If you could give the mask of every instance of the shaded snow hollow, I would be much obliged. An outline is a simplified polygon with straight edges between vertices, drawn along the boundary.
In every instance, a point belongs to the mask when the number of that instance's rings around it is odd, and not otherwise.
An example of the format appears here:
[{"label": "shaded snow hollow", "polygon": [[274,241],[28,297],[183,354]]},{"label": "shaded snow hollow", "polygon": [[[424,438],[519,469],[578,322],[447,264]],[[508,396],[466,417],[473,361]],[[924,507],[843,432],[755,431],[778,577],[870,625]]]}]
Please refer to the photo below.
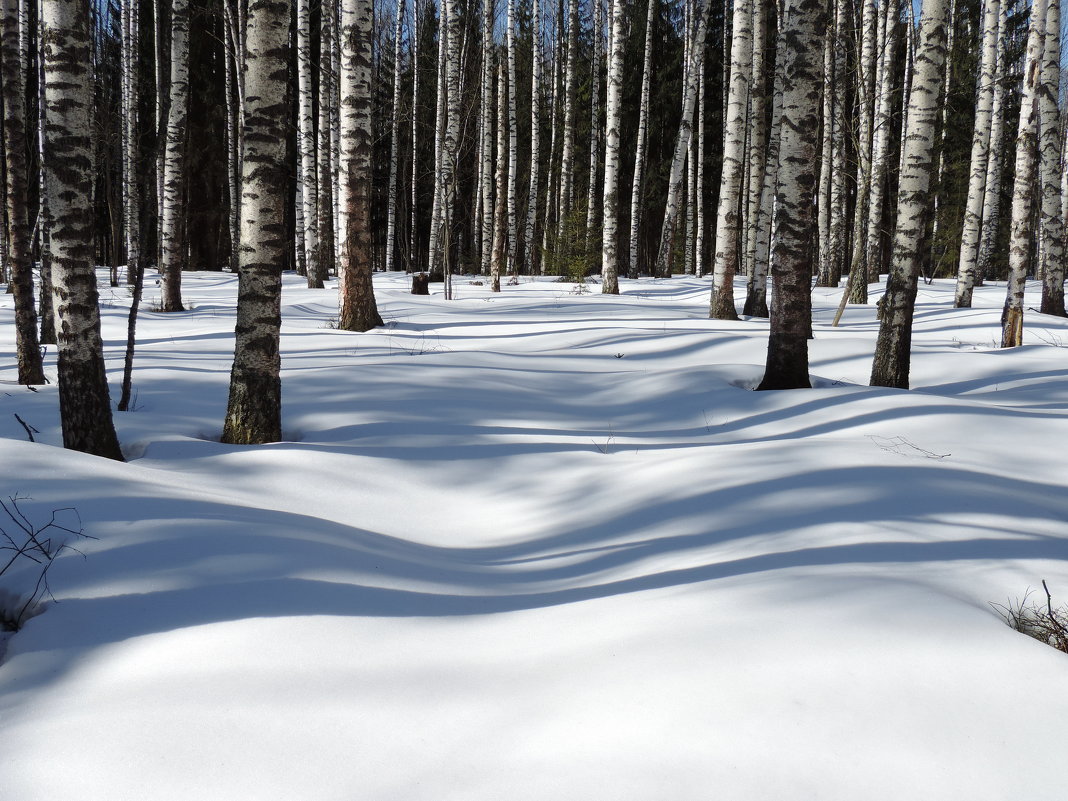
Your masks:
[{"label": "shaded snow hollow", "polygon": [[[816,289],[811,390],[754,394],[763,369],[768,322],[707,320],[707,279],[623,281],[620,297],[574,294],[570,285],[530,279],[495,296],[461,277],[454,302],[410,296],[402,274],[374,277],[385,326],[363,335],[331,330],[335,292],[307,290],[290,274],[284,292],[283,381],[285,443],[247,448],[219,444],[232,351],[236,280],[228,274],[185,275],[187,314],[142,313],[134,411],[115,415],[128,464],[62,451],[54,386],[31,393],[15,384],[12,296],[0,296],[0,496],[24,495],[23,510],[39,521],[57,507],[75,506],[91,539],[57,561],[50,583],[58,601],[11,639],[0,677],[0,799],[15,801],[310,799],[521,801],[525,799],[1007,800],[1062,797],[1068,734],[1068,657],[1008,629],[989,607],[1046,581],[1068,600],[1068,424],[1067,321],[1028,313],[1024,348],[996,349],[1004,284],[979,289],[974,310],[953,310],[951,282],[920,286],[910,393],[866,387],[876,331],[874,306],[849,308],[839,329],[829,327],[840,291]],[[119,383],[128,292],[103,286],[104,336],[113,391]],[[43,433],[29,444],[15,412]],[[3,578],[20,592],[30,572]]]}]

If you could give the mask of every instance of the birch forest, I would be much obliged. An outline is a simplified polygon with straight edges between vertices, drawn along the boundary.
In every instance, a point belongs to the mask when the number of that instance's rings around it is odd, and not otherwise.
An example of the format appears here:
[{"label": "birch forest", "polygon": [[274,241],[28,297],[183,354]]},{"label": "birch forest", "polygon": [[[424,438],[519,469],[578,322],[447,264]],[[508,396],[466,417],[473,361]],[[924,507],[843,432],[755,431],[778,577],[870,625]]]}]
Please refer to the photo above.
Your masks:
[{"label": "birch forest", "polygon": [[182,278],[189,271],[234,271],[241,277],[236,349],[224,439],[234,443],[279,439],[278,316],[281,273],[296,270],[313,289],[338,282],[338,328],[362,332],[381,325],[371,278],[376,270],[424,274],[451,298],[453,275],[482,274],[495,291],[523,276],[599,277],[603,293],[618,293],[620,277],[707,276],[711,318],[772,317],[765,388],[806,387],[811,288],[845,286],[841,304],[867,304],[870,286],[885,282],[871,384],[907,388],[913,310],[920,281],[956,278],[955,306],[969,307],[975,286],[1005,281],[1002,348],[1022,344],[1025,280],[1042,281],[1041,314],[1065,316],[1065,229],[1068,205],[1059,0],[894,0],[247,0],[2,0],[3,203],[0,276],[15,299],[20,382],[42,383],[41,346],[57,346],[66,446],[118,458],[99,334],[97,274],[134,293],[120,410],[129,406],[139,301],[176,315],[183,312]]}]

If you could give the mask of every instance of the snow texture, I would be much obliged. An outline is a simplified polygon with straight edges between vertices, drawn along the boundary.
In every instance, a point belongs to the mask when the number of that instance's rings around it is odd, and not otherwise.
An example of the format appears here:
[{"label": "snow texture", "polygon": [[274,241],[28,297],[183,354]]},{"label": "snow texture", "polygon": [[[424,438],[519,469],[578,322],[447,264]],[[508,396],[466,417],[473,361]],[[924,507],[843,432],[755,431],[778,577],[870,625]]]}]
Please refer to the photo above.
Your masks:
[{"label": "snow texture", "polygon": [[[1048,581],[1055,597],[1068,598],[1068,376],[1065,367],[1068,321],[1028,313],[1024,348],[998,350],[1004,283],[978,288],[973,309],[952,309],[953,281],[920,286],[910,392],[866,387],[877,327],[874,306],[848,308],[841,327],[829,327],[841,289],[816,289],[811,391],[752,392],[763,371],[768,322],[707,320],[708,282],[696,279],[621,281],[622,296],[575,293],[573,285],[530,279],[496,296],[470,278],[455,279],[456,301],[411,296],[403,274],[374,277],[385,326],[362,335],[333,330],[337,290],[306,290],[301,277],[286,275],[282,343],[285,442],[248,448],[219,444],[232,353],[236,280],[229,274],[187,273],[182,284],[190,312],[161,315],[148,291],[135,370],[135,410],[115,417],[127,464],[62,451],[55,385],[31,392],[15,383],[12,296],[0,296],[0,496],[20,495],[28,517],[47,520],[54,508],[75,506],[91,539],[59,558],[49,577],[56,600],[10,639],[0,674],[0,798],[10,801],[360,799],[417,801],[526,799],[991,800],[1063,797],[1068,711],[1068,657],[1008,628],[989,607]],[[104,333],[113,392],[120,379],[128,293],[102,284]],[[6,593],[26,592],[34,574],[24,569],[2,578]],[[15,413],[42,432],[29,443]]]}]

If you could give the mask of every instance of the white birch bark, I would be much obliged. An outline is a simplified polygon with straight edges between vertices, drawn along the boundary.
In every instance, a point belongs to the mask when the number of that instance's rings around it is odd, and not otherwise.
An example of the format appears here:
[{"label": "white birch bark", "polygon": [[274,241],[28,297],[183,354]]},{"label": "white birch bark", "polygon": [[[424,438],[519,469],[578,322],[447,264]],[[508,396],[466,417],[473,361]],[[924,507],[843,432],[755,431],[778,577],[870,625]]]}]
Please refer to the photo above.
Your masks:
[{"label": "white birch bark", "polygon": [[502,59],[498,73],[496,110],[497,114],[497,148],[495,170],[494,230],[490,270],[492,292],[501,292],[501,275],[505,265],[506,251],[506,173],[508,153],[507,114],[507,72],[506,63]]},{"label": "white birch bark", "polygon": [[232,6],[232,0],[223,0],[225,40],[224,49],[224,83],[226,114],[227,152],[228,220],[230,251],[228,268],[236,273],[238,266],[240,205],[239,179],[240,145],[239,129],[240,125],[240,110],[238,101],[240,74],[237,68],[239,39],[236,29],[237,24]]},{"label": "white birch bark", "polygon": [[1061,206],[1061,119],[1059,106],[1061,62],[1061,25],[1060,0],[1047,0],[1044,54],[1041,72],[1039,162],[1041,189],[1040,234],[1042,243],[1040,272],[1042,280],[1041,313],[1065,317],[1064,284],[1065,275],[1064,256],[1064,238],[1065,232]]},{"label": "white birch bark", "polygon": [[342,7],[338,39],[340,63],[339,76],[339,95],[342,101],[339,111],[339,239],[342,245],[338,269],[340,306],[338,329],[351,331],[364,331],[382,325],[372,286],[372,246],[370,214],[371,156],[372,147],[371,96],[373,9],[371,0],[346,0]]},{"label": "white birch bark", "polygon": [[[1002,163],[1006,130],[1005,108],[1006,90],[1005,71],[1007,67],[1008,51],[1008,3],[1002,0],[998,26],[998,51],[994,82],[994,92],[991,117],[989,156],[987,164],[982,216],[974,282],[974,286],[980,286],[989,270],[1000,220]],[[966,300],[969,307],[971,300],[970,294]]]},{"label": "white birch bark", "polygon": [[482,126],[480,146],[481,244],[481,257],[480,261],[481,273],[485,275],[489,273],[492,252],[494,200],[493,195],[493,174],[495,74],[492,55],[494,0],[483,0],[482,63],[482,85],[481,90]]},{"label": "white birch bark", "polygon": [[292,109],[286,101],[286,76],[289,56],[290,3],[286,0],[250,0],[246,25],[243,116],[245,132],[241,162],[242,211],[239,254],[239,282],[235,350],[222,442],[237,444],[256,444],[281,440],[280,315],[282,267],[286,252],[283,197],[276,189],[284,183],[287,171],[286,140]]},{"label": "white birch bark", "polygon": [[539,0],[533,0],[532,19],[531,133],[530,156],[530,168],[527,209],[524,237],[526,251],[525,260],[528,271],[532,274],[539,273],[536,232],[536,226],[538,207],[541,148],[541,110],[542,78],[541,17]]},{"label": "white birch bark", "polygon": [[639,245],[642,205],[642,194],[648,136],[649,104],[651,78],[653,33],[658,11],[658,0],[647,0],[647,12],[638,126],[632,185],[629,245],[629,269],[631,278],[637,278],[640,271],[639,256]]},{"label": "white birch bark", "polygon": [[705,63],[701,62],[699,81],[701,88],[698,102],[697,119],[695,183],[694,190],[695,215],[694,262],[694,273],[698,278],[705,274],[705,220],[704,187],[705,137],[707,96],[705,89]]},{"label": "white birch bark", "polygon": [[443,265],[441,261],[441,230],[443,211],[444,188],[442,164],[445,134],[448,123],[447,116],[447,76],[446,78],[449,29],[446,20],[448,15],[447,0],[441,1],[438,33],[437,85],[435,119],[434,160],[434,184],[432,200],[431,219],[428,241],[428,266],[432,275],[443,274]]},{"label": "white birch bark", "polygon": [[140,212],[141,208],[139,138],[140,83],[139,78],[140,63],[139,4],[134,0],[124,0],[121,11],[122,41],[121,67],[122,73],[122,85],[123,191],[124,230],[127,258],[127,283],[134,283],[140,264]]},{"label": "white birch bark", "polygon": [[390,166],[387,190],[387,227],[385,261],[385,270],[390,271],[395,269],[397,226],[398,175],[402,92],[401,83],[402,70],[401,47],[402,27],[405,5],[403,0],[398,0],[397,4],[394,37],[393,94],[391,129]]},{"label": "white birch bark", "polygon": [[[710,0],[702,0],[692,47],[690,61],[685,72],[687,78],[684,85],[682,114],[669,176],[665,211],[656,263],[656,273],[663,276],[668,272],[674,228],[676,222],[684,167],[692,130],[700,66],[704,59],[705,41]],[[717,234],[717,248],[719,238]]]},{"label": "white birch bark", "polygon": [[990,158],[990,145],[998,47],[999,24],[1002,0],[986,0],[983,21],[982,47],[979,70],[979,83],[971,149],[968,194],[963,224],[955,299],[956,308],[970,307],[975,278],[985,195],[988,162]]},{"label": "white birch bark", "polygon": [[1032,201],[1034,190],[1038,132],[1041,110],[1041,68],[1046,20],[1046,0],[1034,0],[1031,9],[1016,147],[1016,154],[1010,230],[1009,277],[1002,317],[1002,335],[1001,348],[1022,346],[1023,326],[1023,300],[1027,274],[1031,264]]},{"label": "white birch bark", "polygon": [[603,216],[602,294],[619,294],[618,276],[619,270],[619,243],[618,228],[619,198],[620,132],[622,101],[622,78],[624,51],[624,39],[623,32],[625,21],[623,0],[612,0],[610,22],[612,30],[606,84],[606,133],[604,163]]},{"label": "white birch bark", "polygon": [[752,79],[753,27],[752,0],[736,0],[734,6],[729,94],[725,122],[723,163],[715,238],[716,245],[713,288],[710,303],[710,318],[736,320],[737,314],[734,302],[733,283],[740,259],[739,239],[742,178],[746,154],[745,146],[750,84]]},{"label": "white birch bark", "polygon": [[832,96],[832,158],[829,242],[830,257],[828,282],[830,286],[837,287],[841,280],[845,259],[846,237],[847,161],[846,141],[847,129],[846,94],[847,71],[846,42],[849,19],[845,0],[834,0],[835,15],[834,36],[837,44],[834,54],[835,91]]},{"label": "white birch bark", "polygon": [[553,50],[550,96],[551,113],[550,118],[550,148],[547,171],[545,210],[542,234],[542,256],[540,264],[540,275],[548,273],[549,257],[553,247],[553,236],[556,230],[556,219],[555,215],[559,214],[558,191],[558,171],[556,167],[560,148],[560,123],[559,118],[561,113],[560,64],[562,60],[562,38],[559,34],[559,17],[558,19]]},{"label": "white birch bark", "polygon": [[857,62],[857,110],[858,122],[856,198],[854,209],[852,232],[852,252],[849,263],[849,277],[847,286],[833,324],[837,326],[846,302],[866,304],[868,285],[866,267],[868,212],[871,188],[874,114],[875,110],[876,46],[877,19],[881,19],[872,0],[862,0],[861,39]]},{"label": "white birch bark", "polygon": [[190,0],[173,0],[171,23],[171,47],[169,97],[164,155],[163,201],[160,228],[161,254],[161,310],[168,312],[184,311],[181,290],[182,271],[186,263],[185,218],[186,147],[188,110],[189,36]]},{"label": "white birch bark", "polygon": [[818,282],[819,286],[829,286],[830,276],[830,257],[831,180],[833,156],[832,152],[834,75],[833,63],[834,34],[825,37],[823,55],[823,82],[820,171],[820,175],[817,196]]},{"label": "white birch bark", "polygon": [[317,143],[315,127],[313,69],[311,47],[311,0],[296,0],[297,22],[296,38],[298,83],[298,143],[300,163],[298,182],[302,207],[304,257],[309,288],[322,288],[323,280],[318,263],[319,246],[318,219]]},{"label": "white birch bark", "polygon": [[419,98],[419,42],[421,34],[420,16],[421,12],[421,0],[412,0],[412,12],[413,16],[411,44],[411,58],[413,77],[412,100],[411,137],[412,146],[410,172],[411,171],[408,270],[413,271],[417,270],[418,256],[418,191],[420,183],[419,168],[419,128],[418,124]]},{"label": "white birch bark", "polygon": [[507,0],[506,38],[507,46],[508,90],[508,121],[509,161],[507,181],[507,218],[508,222],[507,265],[513,283],[517,283],[519,271],[518,259],[518,220],[517,197],[518,163],[518,137],[516,95],[517,80],[515,52],[516,46],[516,35],[515,0]]},{"label": "white birch bark", "polygon": [[745,202],[747,206],[745,235],[743,239],[745,247],[742,267],[747,277],[752,275],[756,247],[757,231],[765,165],[768,134],[767,127],[767,102],[768,92],[766,70],[766,56],[768,31],[767,16],[768,0],[753,0],[753,58],[749,116],[750,120],[750,135],[748,155],[748,192]]},{"label": "white birch bark", "polygon": [[333,107],[335,75],[332,54],[336,38],[332,3],[327,0],[323,0],[321,8],[317,142],[317,184],[318,190],[317,227],[319,238],[319,253],[317,258],[320,274],[324,281],[336,270],[336,254],[337,230],[335,225],[334,184],[335,160],[332,140],[333,118],[336,112]]},{"label": "white birch bark", "polygon": [[566,230],[574,196],[573,172],[575,127],[575,108],[577,84],[577,72],[575,66],[578,56],[578,0],[568,0],[568,15],[567,56],[564,81],[563,139],[561,155],[559,214],[557,223],[556,252],[558,264],[567,256]]},{"label": "white birch bark", "polygon": [[602,0],[591,0],[592,12],[591,85],[590,153],[586,227],[586,249],[588,254],[592,254],[596,251],[598,242],[597,229],[599,217],[598,201],[601,195],[601,185],[598,179],[600,166],[604,152],[602,148],[603,136],[601,117],[601,77],[603,57],[603,35]]},{"label": "white birch bark", "polygon": [[893,83],[893,55],[895,46],[898,11],[896,0],[883,3],[884,10],[881,22],[883,34],[879,59],[879,75],[873,126],[873,141],[866,242],[865,268],[869,282],[878,282],[881,271],[881,233],[886,191],[886,177],[889,159],[889,138],[891,119],[891,99]]},{"label": "white birch bark", "polygon": [[457,192],[458,149],[460,120],[461,16],[458,0],[449,0],[444,4],[448,31],[446,61],[447,122],[443,144],[442,180],[443,186],[443,212],[442,241],[444,252],[443,264],[444,272],[444,296],[447,301],[452,299],[452,274],[454,265],[458,260],[451,250],[453,243],[453,216],[456,204]]},{"label": "white birch bark", "polygon": [[93,251],[91,103],[91,64],[88,4],[66,0],[42,0],[42,18],[45,124],[45,160],[46,183],[53,298],[58,325],[58,390],[63,442],[66,448],[123,461],[113,424],[101,336],[97,286],[91,255]]},{"label": "white birch bark", "polygon": [[904,139],[905,169],[900,175],[890,272],[881,310],[881,321],[870,384],[908,389],[909,383],[911,334],[924,233],[929,207],[933,167],[933,147],[939,115],[939,98],[943,67],[947,49],[947,20],[949,3],[945,0],[925,0],[922,10],[919,38],[909,99],[908,124]]},{"label": "white birch bark", "polygon": [[937,176],[936,189],[933,194],[932,228],[930,240],[931,248],[932,271],[937,271],[941,258],[937,251],[940,246],[940,230],[942,226],[941,199],[946,181],[946,170],[947,162],[945,146],[949,121],[949,96],[953,72],[953,56],[956,27],[956,0],[950,0],[947,30],[947,56],[944,67],[944,79],[940,95],[941,101],[941,119],[936,140],[937,162]]}]

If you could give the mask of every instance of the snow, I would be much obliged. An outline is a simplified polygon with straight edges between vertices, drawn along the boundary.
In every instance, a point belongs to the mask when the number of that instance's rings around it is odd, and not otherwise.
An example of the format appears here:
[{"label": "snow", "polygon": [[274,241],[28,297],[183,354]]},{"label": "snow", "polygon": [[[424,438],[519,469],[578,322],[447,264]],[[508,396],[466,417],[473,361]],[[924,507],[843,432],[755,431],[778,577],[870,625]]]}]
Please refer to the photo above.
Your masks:
[{"label": "snow", "polygon": [[[1068,422],[1067,321],[1028,312],[1024,348],[997,349],[1004,283],[979,288],[972,310],[953,310],[951,281],[920,286],[910,392],[866,387],[877,328],[874,305],[848,308],[839,329],[830,326],[841,290],[816,289],[810,390],[752,393],[764,370],[766,320],[709,321],[707,279],[624,280],[619,298],[579,293],[573,284],[527,279],[495,296],[469,278],[456,279],[457,301],[410,296],[403,274],[374,277],[385,326],[363,335],[332,330],[336,291],[305,289],[297,276],[285,276],[283,345],[284,443],[246,448],[219,444],[232,350],[236,280],[227,274],[189,273],[183,278],[190,312],[169,315],[143,311],[135,376],[135,411],[115,414],[125,465],[62,450],[54,385],[32,393],[15,384],[12,297],[0,297],[0,497],[25,496],[20,508],[41,523],[58,507],[76,507],[88,536],[51,569],[52,602],[9,641],[0,672],[0,795],[6,801],[118,799],[486,799],[818,799],[823,800],[1060,798],[1068,736],[1068,657],[1006,627],[991,608],[1047,580],[1055,599],[1068,600]],[[103,327],[113,394],[121,377],[128,291],[102,285]],[[26,592],[36,576],[26,569],[0,579],[6,593]],[[15,413],[42,432],[29,443]]]}]

